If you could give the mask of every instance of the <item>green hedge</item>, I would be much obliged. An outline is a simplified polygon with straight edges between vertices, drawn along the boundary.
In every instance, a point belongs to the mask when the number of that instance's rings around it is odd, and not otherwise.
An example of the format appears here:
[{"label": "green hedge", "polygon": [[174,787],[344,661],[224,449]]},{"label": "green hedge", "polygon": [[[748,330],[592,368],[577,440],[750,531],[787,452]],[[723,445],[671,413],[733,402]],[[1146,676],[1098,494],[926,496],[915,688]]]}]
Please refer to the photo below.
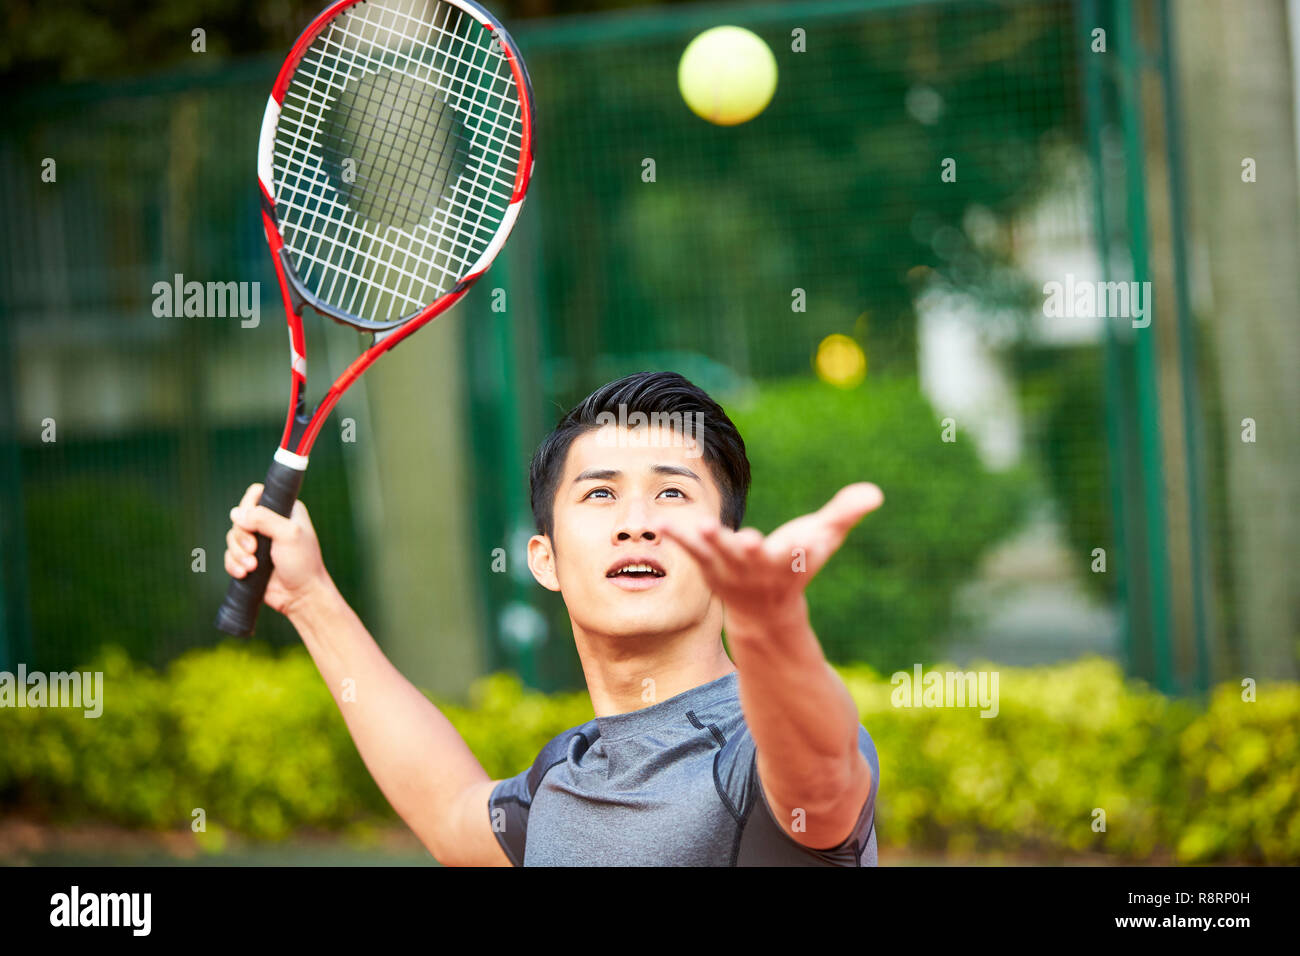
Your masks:
[{"label": "green hedge", "polygon": [[[1300,861],[1300,684],[1280,683],[1258,687],[1258,701],[1243,702],[1239,686],[1222,684],[1204,707],[1168,698],[1135,681],[1126,680],[1115,662],[1095,658],[1064,665],[1021,669],[978,665],[999,672],[999,712],[995,719],[982,718],[976,710],[895,708],[889,700],[894,687],[865,667],[841,669],[881,756],[880,836],[885,845],[944,849],[955,853],[999,850],[1094,851],[1130,860],[1166,855],[1185,863],[1233,860],[1276,864]],[[1093,831],[1094,811],[1105,810],[1105,832]]]},{"label": "green hedge", "polygon": [[0,800],[61,819],[94,818],[125,824],[168,828],[189,825],[194,808],[204,809],[210,829],[228,828],[262,838],[282,837],[298,826],[339,827],[359,817],[388,815],[387,804],[360,760],[334,703],[309,656],[297,649],[275,656],[245,646],[228,645],[219,649],[190,652],[175,661],[163,676],[143,664],[132,664],[121,650],[109,651],[85,669],[104,671],[103,713],[93,720],[72,709],[19,709],[0,711],[6,745],[0,755]]},{"label": "green hedge", "polygon": [[[1242,702],[1239,687],[1223,684],[1204,705],[1172,700],[1124,678],[1112,662],[1096,660],[1026,670],[998,667],[999,715],[991,720],[970,709],[895,708],[890,681],[863,665],[841,669],[880,754],[882,784],[878,823],[881,846],[955,852],[1096,851],[1122,860],[1169,856],[1181,861],[1300,862],[1300,684],[1262,685],[1255,703]],[[231,643],[215,650],[190,652],[161,675],[114,652],[92,666],[106,672],[105,706],[98,720],[62,709],[0,710],[0,812],[35,814],[54,821],[89,819],[134,826],[176,829],[189,825],[194,807],[206,810],[209,846],[228,828],[258,838],[282,838],[301,826],[336,830],[395,819],[349,739],[342,719],[307,655],[299,648],[276,655]],[[441,705],[494,778],[524,770],[552,735],[591,718],[592,710],[585,692],[548,696],[524,690],[515,678],[496,674],[475,683],[468,706]],[[1106,832],[1091,828],[1096,808],[1106,811]]]}]

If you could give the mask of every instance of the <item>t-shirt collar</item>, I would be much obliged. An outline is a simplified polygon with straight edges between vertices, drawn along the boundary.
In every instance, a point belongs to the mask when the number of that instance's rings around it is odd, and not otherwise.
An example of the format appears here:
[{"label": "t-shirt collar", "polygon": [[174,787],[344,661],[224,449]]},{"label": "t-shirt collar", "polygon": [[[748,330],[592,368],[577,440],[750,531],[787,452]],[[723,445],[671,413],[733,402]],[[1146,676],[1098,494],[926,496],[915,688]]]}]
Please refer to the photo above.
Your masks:
[{"label": "t-shirt collar", "polygon": [[689,689],[667,700],[636,710],[614,715],[595,717],[601,738],[612,740],[629,738],[650,730],[670,719],[680,716],[689,710],[697,709],[736,694],[737,672],[734,670],[714,680]]}]

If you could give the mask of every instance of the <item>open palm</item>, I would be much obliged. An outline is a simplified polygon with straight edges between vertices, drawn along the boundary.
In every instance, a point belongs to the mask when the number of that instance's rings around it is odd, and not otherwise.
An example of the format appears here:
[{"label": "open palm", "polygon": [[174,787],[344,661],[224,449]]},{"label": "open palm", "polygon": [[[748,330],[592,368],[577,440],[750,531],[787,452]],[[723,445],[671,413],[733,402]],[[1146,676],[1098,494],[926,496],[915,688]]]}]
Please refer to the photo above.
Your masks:
[{"label": "open palm", "polygon": [[848,532],[864,516],[883,504],[883,493],[872,483],[857,483],[844,487],[818,511],[790,520],[766,536],[751,527],[736,532],[715,521],[695,526],[664,523],[657,530],[683,547],[695,559],[711,588],[723,601],[730,615],[756,619],[782,611],[800,598],[805,587],[841,545]]}]

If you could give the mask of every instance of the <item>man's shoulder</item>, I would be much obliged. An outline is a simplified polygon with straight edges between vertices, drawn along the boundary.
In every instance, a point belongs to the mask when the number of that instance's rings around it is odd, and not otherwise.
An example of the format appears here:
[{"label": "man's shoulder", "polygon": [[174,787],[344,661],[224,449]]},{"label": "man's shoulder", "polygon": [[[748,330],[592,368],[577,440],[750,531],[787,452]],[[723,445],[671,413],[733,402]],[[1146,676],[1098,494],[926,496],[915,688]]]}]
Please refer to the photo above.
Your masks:
[{"label": "man's shoulder", "polygon": [[597,735],[595,718],[557,733],[543,746],[529,767],[515,776],[501,781],[493,791],[492,802],[511,801],[530,803],[547,772],[567,759],[571,742],[576,737],[581,738],[582,749],[589,747]]}]

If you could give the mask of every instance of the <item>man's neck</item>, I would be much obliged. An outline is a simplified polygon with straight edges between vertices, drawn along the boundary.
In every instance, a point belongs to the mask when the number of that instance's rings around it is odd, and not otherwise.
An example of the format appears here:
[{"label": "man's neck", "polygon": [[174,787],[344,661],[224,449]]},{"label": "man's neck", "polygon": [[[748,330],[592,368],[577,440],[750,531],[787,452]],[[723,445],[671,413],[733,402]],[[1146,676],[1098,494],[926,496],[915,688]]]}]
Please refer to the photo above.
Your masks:
[{"label": "man's neck", "polygon": [[574,624],[575,640],[595,714],[607,716],[638,710],[669,699],[690,689],[720,678],[736,669],[723,647],[720,627],[698,629],[681,635],[607,636],[585,632]]}]

